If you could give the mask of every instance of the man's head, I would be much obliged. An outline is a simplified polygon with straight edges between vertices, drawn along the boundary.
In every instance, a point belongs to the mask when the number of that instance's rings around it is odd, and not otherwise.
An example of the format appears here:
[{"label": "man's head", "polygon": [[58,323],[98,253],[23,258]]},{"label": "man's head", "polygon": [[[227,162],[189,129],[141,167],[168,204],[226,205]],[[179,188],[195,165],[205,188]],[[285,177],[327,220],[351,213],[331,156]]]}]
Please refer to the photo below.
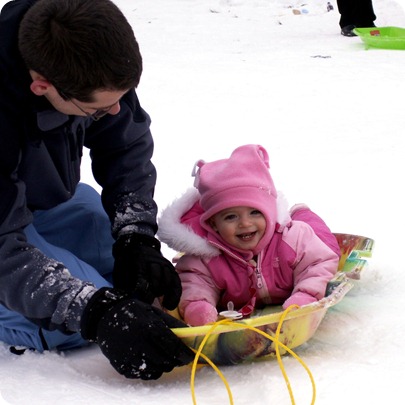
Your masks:
[{"label": "man's head", "polygon": [[74,99],[84,102],[94,102],[93,93],[100,90],[122,92],[126,91],[138,85],[142,71],[142,58],[132,29],[125,17],[115,4],[108,0],[39,0],[28,11],[20,24],[19,37],[19,49],[28,69],[37,73],[51,83],[64,99]]}]

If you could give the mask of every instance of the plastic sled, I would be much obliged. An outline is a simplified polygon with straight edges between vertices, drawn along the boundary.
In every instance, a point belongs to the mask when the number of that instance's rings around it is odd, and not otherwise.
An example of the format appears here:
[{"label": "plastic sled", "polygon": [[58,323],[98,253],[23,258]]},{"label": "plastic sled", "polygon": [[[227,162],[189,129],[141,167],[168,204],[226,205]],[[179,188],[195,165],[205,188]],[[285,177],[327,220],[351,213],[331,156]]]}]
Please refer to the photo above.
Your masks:
[{"label": "plastic sled", "polygon": [[[268,306],[261,310],[256,310],[249,318],[232,322],[231,325],[218,325],[212,332],[212,325],[171,329],[179,337],[190,347],[197,350],[205,337],[211,329],[208,339],[203,347],[202,353],[210,360],[217,365],[229,365],[276,356],[275,342],[252,330],[240,327],[244,325],[257,328],[274,338],[283,313],[281,306]],[[374,244],[372,239],[358,235],[335,233],[342,255],[339,264],[338,271],[334,278],[329,282],[325,298],[314,303],[300,307],[287,313],[281,325],[277,340],[290,349],[297,347],[308,341],[315,333],[328,309],[340,302],[353,286],[351,279],[359,279],[361,271],[367,266],[366,258],[371,257]],[[279,354],[284,354],[288,351],[279,345]]]},{"label": "plastic sled", "polygon": [[364,42],[366,49],[371,47],[384,49],[388,49],[405,50],[405,28],[396,27],[392,26],[393,27],[382,27],[360,28],[356,28],[352,31]]}]

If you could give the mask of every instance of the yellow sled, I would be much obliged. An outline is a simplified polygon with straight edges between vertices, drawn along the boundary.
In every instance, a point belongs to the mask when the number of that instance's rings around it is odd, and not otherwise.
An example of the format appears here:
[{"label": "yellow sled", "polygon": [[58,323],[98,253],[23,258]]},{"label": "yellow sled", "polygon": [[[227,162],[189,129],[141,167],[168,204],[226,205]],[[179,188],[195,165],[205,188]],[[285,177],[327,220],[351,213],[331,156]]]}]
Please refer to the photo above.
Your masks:
[{"label": "yellow sled", "polygon": [[[206,335],[210,334],[203,348],[202,353],[216,365],[229,365],[274,356],[276,352],[274,342],[263,335],[245,327],[254,327],[274,337],[283,315],[282,306],[268,306],[261,310],[256,310],[249,318],[218,326],[212,331],[212,325],[171,329],[179,337],[190,347],[197,350]],[[328,285],[326,297],[319,301],[288,312],[283,320],[278,337],[278,341],[290,349],[300,346],[313,336],[329,308],[340,302],[353,285],[350,279],[359,279],[361,271],[367,264],[366,258],[371,257],[374,244],[374,240],[362,236],[347,234],[335,234],[342,253],[337,274]],[[279,354],[285,354],[286,350],[279,344]]]}]

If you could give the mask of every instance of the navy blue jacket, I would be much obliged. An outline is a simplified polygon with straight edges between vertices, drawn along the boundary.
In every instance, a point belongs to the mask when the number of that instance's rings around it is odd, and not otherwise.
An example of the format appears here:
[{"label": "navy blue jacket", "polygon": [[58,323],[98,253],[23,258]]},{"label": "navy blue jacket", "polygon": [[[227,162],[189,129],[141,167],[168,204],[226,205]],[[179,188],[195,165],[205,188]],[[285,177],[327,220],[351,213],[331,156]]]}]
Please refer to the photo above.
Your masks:
[{"label": "navy blue jacket", "polygon": [[[78,331],[80,314],[94,288],[89,283],[67,276],[65,266],[49,258],[27,242],[23,229],[32,222],[32,212],[38,209],[49,209],[71,198],[80,179],[80,168],[83,146],[90,148],[94,178],[102,187],[102,202],[111,221],[113,234],[116,239],[120,232],[135,232],[152,235],[157,231],[156,220],[157,209],[153,196],[157,173],[151,161],[153,150],[153,142],[150,131],[150,118],[141,107],[134,90],[129,91],[120,101],[121,111],[116,115],[107,115],[96,122],[87,117],[68,116],[55,110],[45,97],[35,96],[30,90],[31,78],[18,51],[17,40],[19,24],[23,16],[36,0],[16,0],[4,5],[0,17],[0,303],[48,329],[59,329],[63,331]],[[128,206],[135,207],[129,215],[126,211]]]}]

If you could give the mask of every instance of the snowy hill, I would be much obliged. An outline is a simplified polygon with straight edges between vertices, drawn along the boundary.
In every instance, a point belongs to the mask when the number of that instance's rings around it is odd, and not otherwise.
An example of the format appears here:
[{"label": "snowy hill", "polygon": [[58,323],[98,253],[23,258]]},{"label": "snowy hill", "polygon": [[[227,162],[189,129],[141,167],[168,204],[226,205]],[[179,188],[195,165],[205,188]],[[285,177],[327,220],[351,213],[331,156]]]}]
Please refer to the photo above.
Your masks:
[{"label": "snowy hill", "polygon": [[[402,97],[405,92],[405,51],[366,49],[360,39],[341,37],[336,2],[331,0],[334,9],[328,13],[325,0],[292,1],[284,0],[115,0],[132,24],[144,58],[144,72],[138,91],[142,106],[150,113],[155,144],[154,162],[158,171],[156,199],[161,209],[192,185],[191,170],[195,161],[201,158],[207,161],[227,157],[234,148],[245,143],[260,143],[269,151],[271,171],[277,188],[283,191],[291,204],[304,202],[325,219],[333,231],[363,234],[376,240],[376,248],[369,267],[343,301],[329,311],[314,337],[295,351],[309,367],[315,379],[318,404],[380,404],[401,396],[405,356],[402,341],[404,335],[405,275],[401,256],[405,223],[402,210],[405,205],[402,176],[405,172],[405,118]],[[191,367],[184,367],[151,382],[128,380],[117,374],[95,346],[68,353],[49,352],[42,354],[27,352],[21,356],[11,354],[7,346],[0,342],[0,392],[5,404],[122,404],[175,405],[192,403],[189,383]],[[276,360],[221,368],[231,388],[235,405],[291,404],[287,389]],[[208,367],[197,370],[196,391],[198,405],[223,405],[229,402],[225,388],[215,372]],[[284,361],[297,404],[310,404],[311,386],[306,373],[297,361],[287,356]],[[405,1],[375,0],[376,25],[405,27]],[[86,157],[82,180],[94,184]],[[168,257],[175,253],[165,248]]]}]

